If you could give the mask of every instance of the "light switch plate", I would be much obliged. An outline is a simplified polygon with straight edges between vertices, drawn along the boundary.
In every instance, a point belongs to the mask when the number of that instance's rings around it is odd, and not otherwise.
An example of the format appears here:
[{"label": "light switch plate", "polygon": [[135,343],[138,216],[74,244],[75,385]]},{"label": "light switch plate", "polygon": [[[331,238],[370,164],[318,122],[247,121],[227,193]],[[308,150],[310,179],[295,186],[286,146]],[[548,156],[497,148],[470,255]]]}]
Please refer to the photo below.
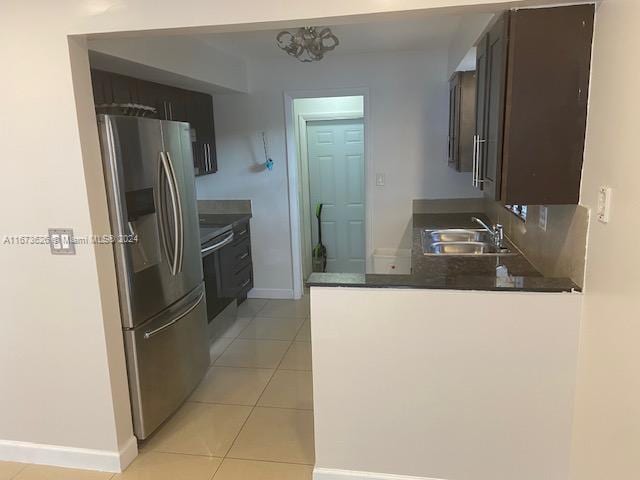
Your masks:
[{"label": "light switch plate", "polygon": [[48,229],[49,242],[51,253],[54,255],[76,255],[73,231],[72,229],[53,228],[55,229]]},{"label": "light switch plate", "polygon": [[547,230],[548,212],[548,208],[545,206],[540,206],[539,213],[539,217],[538,224],[539,228],[545,231]]},{"label": "light switch plate", "polygon": [[608,223],[610,219],[611,206],[612,198],[612,191],[611,187],[605,186],[601,186],[598,193],[597,210],[597,216],[598,220],[602,223]]},{"label": "light switch plate", "polygon": [[384,186],[385,184],[385,175],[382,173],[377,173],[376,176],[376,186]]}]

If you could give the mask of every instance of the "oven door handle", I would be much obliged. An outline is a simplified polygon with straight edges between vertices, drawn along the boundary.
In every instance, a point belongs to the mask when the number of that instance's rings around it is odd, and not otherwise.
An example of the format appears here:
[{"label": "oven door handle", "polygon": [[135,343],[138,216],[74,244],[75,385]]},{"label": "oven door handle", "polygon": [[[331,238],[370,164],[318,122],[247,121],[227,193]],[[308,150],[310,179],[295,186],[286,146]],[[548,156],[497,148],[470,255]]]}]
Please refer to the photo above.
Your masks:
[{"label": "oven door handle", "polygon": [[207,247],[203,249],[201,249],[201,254],[205,254],[219,249],[230,243],[234,239],[234,235],[233,231],[229,232],[228,236],[219,242],[213,245]]}]

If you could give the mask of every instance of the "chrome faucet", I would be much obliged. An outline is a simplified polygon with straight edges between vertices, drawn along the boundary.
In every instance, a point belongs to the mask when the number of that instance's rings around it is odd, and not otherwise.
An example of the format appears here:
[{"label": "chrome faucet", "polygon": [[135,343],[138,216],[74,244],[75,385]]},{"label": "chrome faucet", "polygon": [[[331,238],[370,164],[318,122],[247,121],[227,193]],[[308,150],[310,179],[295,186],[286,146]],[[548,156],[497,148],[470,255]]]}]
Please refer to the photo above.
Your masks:
[{"label": "chrome faucet", "polygon": [[496,224],[491,227],[489,226],[479,218],[474,216],[470,219],[483,227],[487,231],[491,234],[493,243],[496,248],[501,249],[505,247],[503,247],[504,241],[504,230],[502,224]]}]

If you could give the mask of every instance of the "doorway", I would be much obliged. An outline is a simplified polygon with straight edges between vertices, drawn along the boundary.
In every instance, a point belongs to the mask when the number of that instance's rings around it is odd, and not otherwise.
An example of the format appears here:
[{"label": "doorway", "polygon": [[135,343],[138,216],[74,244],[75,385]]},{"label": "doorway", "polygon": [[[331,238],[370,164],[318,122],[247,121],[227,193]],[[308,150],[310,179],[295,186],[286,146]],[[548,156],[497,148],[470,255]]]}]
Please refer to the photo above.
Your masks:
[{"label": "doorway", "polygon": [[[294,290],[302,289],[302,282],[314,271],[323,271],[337,273],[365,273],[367,266],[367,257],[370,223],[366,202],[367,194],[367,122],[365,106],[368,92],[359,90],[360,95],[326,96],[301,94],[298,98],[285,97],[289,104],[287,109],[291,116],[287,124],[289,152],[289,174],[294,276]],[[313,257],[320,243],[320,231],[322,243],[326,250],[326,262]],[[291,192],[295,192],[295,198],[291,199]]]}]

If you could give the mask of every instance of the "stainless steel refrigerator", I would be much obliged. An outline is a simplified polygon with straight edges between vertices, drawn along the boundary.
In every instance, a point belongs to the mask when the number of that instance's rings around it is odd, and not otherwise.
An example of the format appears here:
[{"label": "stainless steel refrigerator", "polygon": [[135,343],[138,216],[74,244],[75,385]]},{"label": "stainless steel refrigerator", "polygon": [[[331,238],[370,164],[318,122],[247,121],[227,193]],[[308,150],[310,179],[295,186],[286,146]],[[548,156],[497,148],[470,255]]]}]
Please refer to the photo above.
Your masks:
[{"label": "stainless steel refrigerator", "polygon": [[115,254],[120,304],[133,418],[134,431],[138,439],[145,439],[181,405],[205,374],[209,364],[206,314],[190,132],[190,124],[128,116],[100,115],[98,120]]}]

